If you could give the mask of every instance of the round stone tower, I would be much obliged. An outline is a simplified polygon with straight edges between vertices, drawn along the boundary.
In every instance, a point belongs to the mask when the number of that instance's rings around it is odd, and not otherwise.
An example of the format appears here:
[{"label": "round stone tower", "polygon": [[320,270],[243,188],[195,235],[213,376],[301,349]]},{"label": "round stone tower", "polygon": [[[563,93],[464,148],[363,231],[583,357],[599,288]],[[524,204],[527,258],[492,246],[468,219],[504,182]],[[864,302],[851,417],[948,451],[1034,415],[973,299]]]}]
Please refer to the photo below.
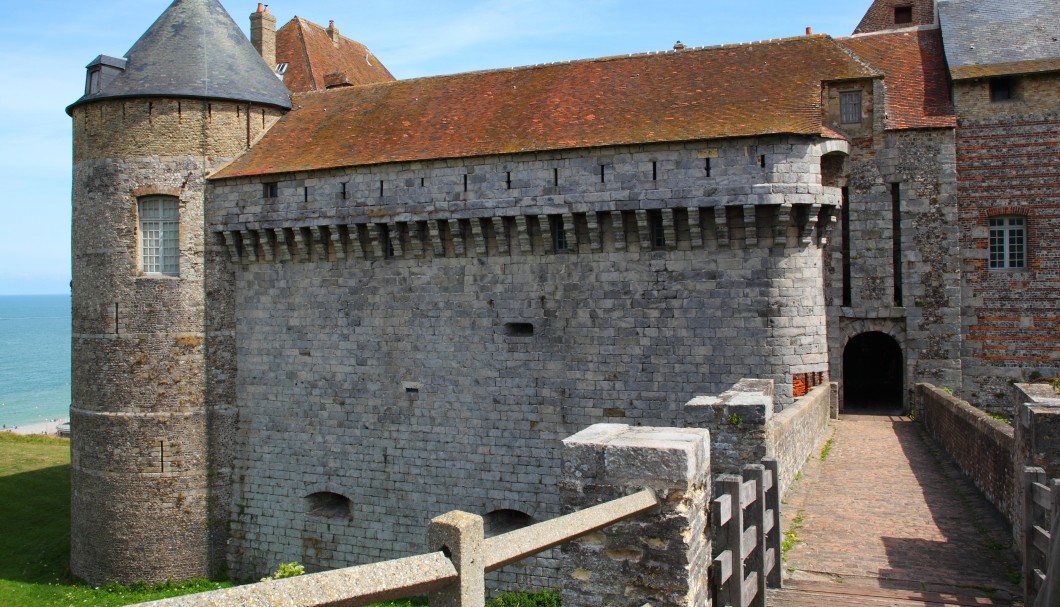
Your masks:
[{"label": "round stone tower", "polygon": [[218,564],[211,537],[211,464],[207,425],[211,407],[206,385],[205,251],[204,208],[205,176],[245,150],[290,107],[290,94],[216,0],[176,0],[122,58],[101,56],[88,65],[85,95],[67,109],[73,120],[73,326],[71,570],[92,583],[178,580],[211,575]]}]

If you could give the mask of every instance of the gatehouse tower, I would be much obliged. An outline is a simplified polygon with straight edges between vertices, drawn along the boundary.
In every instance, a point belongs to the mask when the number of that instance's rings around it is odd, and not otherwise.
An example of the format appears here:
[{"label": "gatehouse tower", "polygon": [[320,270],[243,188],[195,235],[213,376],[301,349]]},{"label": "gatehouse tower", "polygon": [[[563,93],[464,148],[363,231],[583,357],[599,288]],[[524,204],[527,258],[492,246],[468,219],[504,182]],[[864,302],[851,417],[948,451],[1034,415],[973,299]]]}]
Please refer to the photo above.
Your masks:
[{"label": "gatehouse tower", "polygon": [[208,320],[204,310],[208,265],[204,226],[204,180],[210,172],[249,148],[291,105],[287,90],[217,0],[176,0],[123,57],[100,56],[88,65],[85,94],[67,109],[73,120],[73,240],[72,525],[71,570],[89,582],[151,582],[209,576],[219,563],[211,526],[211,486],[219,472],[211,457],[206,423],[224,401],[208,397],[206,384]]}]

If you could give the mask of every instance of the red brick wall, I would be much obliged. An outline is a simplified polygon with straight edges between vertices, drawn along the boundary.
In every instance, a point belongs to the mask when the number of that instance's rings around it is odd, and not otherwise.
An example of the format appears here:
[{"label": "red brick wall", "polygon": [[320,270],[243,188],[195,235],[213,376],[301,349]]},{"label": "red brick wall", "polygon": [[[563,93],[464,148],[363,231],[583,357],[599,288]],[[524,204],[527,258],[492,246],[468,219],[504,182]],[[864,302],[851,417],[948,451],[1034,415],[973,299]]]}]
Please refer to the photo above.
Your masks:
[{"label": "red brick wall", "polygon": [[[856,34],[934,24],[934,0],[875,0],[855,30]],[[912,6],[912,23],[895,24],[895,7]]]},{"label": "red brick wall", "polygon": [[[1036,94],[1032,98],[989,104],[985,82],[959,84],[957,146],[959,218],[961,233],[965,344],[963,358],[965,378],[962,395],[990,411],[1007,409],[1008,381],[1028,379],[1033,372],[1052,377],[1060,367],[1060,222],[1060,108],[1056,96],[1048,104]],[[990,270],[988,255],[988,222],[991,216],[1014,215],[1026,217],[1027,263],[1026,269]],[[1023,92],[1038,90],[1042,77],[1022,80]],[[1043,102],[1053,107],[1053,112],[1041,112]],[[996,112],[989,117],[989,105],[995,106]]]},{"label": "red brick wall", "polygon": [[964,401],[956,398],[929,384],[917,384],[915,392],[919,419],[931,437],[951,455],[962,470],[1011,524],[1015,520],[1014,502],[1015,492],[1013,459],[1015,446],[1014,429],[1003,422],[995,419]]}]

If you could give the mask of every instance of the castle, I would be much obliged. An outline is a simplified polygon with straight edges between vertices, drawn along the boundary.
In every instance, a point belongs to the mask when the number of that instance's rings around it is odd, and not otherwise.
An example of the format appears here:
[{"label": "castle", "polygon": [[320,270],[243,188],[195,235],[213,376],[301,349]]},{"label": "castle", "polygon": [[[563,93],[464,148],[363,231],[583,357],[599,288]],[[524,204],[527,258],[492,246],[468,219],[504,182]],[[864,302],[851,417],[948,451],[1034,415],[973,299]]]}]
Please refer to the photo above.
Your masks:
[{"label": "castle", "polygon": [[[85,95],[68,108],[74,128],[73,237],[72,571],[89,581],[158,581],[228,573],[237,578],[260,576],[284,560],[324,569],[413,554],[422,548],[422,522],[452,509],[482,513],[497,530],[557,515],[558,441],[596,422],[683,426],[682,404],[698,394],[717,394],[745,377],[773,380],[780,407],[826,381],[840,382],[845,406],[902,401],[917,381],[946,386],[985,409],[1000,410],[1009,381],[1060,374],[1060,42],[1060,4],[1043,0],[875,0],[851,38],[803,37],[397,81],[367,48],[298,17],[283,27],[259,4],[248,41],[216,0],[176,0],[123,57],[100,56],[88,65]],[[549,583],[548,561],[522,570],[521,584]]]}]

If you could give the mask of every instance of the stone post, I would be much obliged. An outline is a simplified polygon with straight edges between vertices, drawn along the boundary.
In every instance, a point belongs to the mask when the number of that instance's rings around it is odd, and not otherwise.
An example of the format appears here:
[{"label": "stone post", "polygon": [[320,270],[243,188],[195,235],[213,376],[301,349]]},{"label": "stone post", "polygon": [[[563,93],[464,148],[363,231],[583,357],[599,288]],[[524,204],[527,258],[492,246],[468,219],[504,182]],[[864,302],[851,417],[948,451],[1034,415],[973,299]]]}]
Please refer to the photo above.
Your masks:
[{"label": "stone post", "polygon": [[563,607],[618,605],[665,607],[701,607],[709,604],[708,572],[713,558],[709,536],[710,466],[710,434],[704,429],[652,428],[600,423],[563,441],[563,477],[560,485],[562,509],[566,514],[650,488],[656,491],[660,502],[659,510],[612,525],[564,545],[560,557]]},{"label": "stone post", "polygon": [[1060,395],[1048,384],[1015,384],[1014,389],[1015,404],[1014,427],[1015,450],[1013,459],[1015,486],[1015,504],[1014,511],[1019,520],[1013,526],[1014,538],[1022,549],[1024,533],[1023,529],[1024,493],[1021,481],[1025,467],[1038,467],[1044,470],[1046,478],[1060,478]]},{"label": "stone post", "polygon": [[708,429],[711,437],[711,461],[716,472],[738,474],[744,464],[760,461],[770,455],[768,442],[767,427],[774,413],[774,380],[743,379],[727,391],[718,396],[699,396],[685,404],[685,426]]},{"label": "stone post", "polygon": [[485,556],[483,551],[484,523],[481,516],[459,511],[453,511],[432,519],[428,527],[427,538],[429,550],[443,552],[451,559],[459,575],[458,581],[440,590],[430,593],[428,599],[430,607],[483,607],[485,602]]}]

